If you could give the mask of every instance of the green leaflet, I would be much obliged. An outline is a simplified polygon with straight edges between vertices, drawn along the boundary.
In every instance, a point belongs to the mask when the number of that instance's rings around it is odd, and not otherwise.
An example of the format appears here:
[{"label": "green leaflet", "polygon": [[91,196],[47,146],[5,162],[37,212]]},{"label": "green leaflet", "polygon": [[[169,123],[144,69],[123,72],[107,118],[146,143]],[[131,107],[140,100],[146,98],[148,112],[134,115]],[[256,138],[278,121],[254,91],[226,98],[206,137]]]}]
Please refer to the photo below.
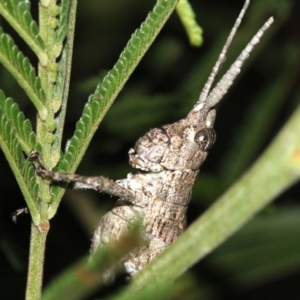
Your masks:
[{"label": "green leaflet", "polygon": [[[29,145],[32,144],[36,145],[34,137],[32,133],[30,122],[24,119],[23,114],[18,111],[18,108],[11,99],[6,99],[4,94],[1,90],[0,95],[0,146],[6,157],[27,203],[27,205],[31,213],[34,223],[38,224],[40,220],[36,205],[38,197],[38,187],[36,183],[36,177],[32,163],[27,160],[25,160],[21,145],[20,140],[26,141]],[[22,130],[21,128],[23,124],[24,128]]]},{"label": "green leaflet", "polygon": [[41,65],[46,66],[48,61],[47,55],[43,52],[45,47],[43,41],[39,34],[37,23],[33,20],[29,8],[28,1],[16,0],[0,0],[0,13],[7,21],[18,33],[30,47],[35,53],[38,57]]},{"label": "green leaflet", "polygon": [[8,35],[3,32],[0,26],[0,61],[14,77],[20,85],[24,90],[35,106],[41,118],[45,119],[47,115],[47,110],[44,105],[45,101],[45,94],[42,88],[40,78],[35,75],[35,70],[30,63],[27,57],[25,57],[15,44],[12,38]]},{"label": "green leaflet", "polygon": [[36,136],[32,128],[31,122],[27,119],[25,119],[23,112],[20,111],[18,105],[14,102],[12,98],[6,98],[3,92],[0,89],[0,107],[2,111],[1,115],[5,115],[11,124],[11,130],[15,131],[14,135],[18,141],[23,151],[25,151],[27,155],[33,149],[37,149],[35,150],[41,151],[41,147],[36,140]]}]

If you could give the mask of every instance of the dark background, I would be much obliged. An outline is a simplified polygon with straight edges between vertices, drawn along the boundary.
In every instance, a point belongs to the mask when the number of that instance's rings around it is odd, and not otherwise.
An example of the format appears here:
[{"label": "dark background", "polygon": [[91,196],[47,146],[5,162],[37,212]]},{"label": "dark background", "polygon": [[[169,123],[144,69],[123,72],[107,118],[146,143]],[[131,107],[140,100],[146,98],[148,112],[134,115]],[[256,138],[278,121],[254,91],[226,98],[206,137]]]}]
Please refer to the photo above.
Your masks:
[{"label": "dark background", "polygon": [[[243,48],[249,39],[271,14],[275,19],[275,23],[256,49],[228,94],[218,107],[218,114],[216,122],[217,141],[203,167],[193,195],[189,217],[189,223],[196,218],[236,179],[250,166],[274,137],[299,103],[300,13],[298,0],[253,0],[223,69],[223,73]],[[194,103],[242,6],[244,1],[195,1],[190,2],[204,31],[204,45],[200,48],[191,47],[177,15],[172,16],[130,79],[100,126],[77,172],[86,175],[104,175],[114,179],[124,178],[128,172],[133,171],[127,162],[127,151],[147,129],[173,122],[185,116]],[[208,257],[192,268],[199,295],[189,296],[198,299],[299,299],[300,261],[300,201],[299,184],[292,187],[277,198],[275,202]],[[131,35],[154,5],[154,1],[139,1],[135,0],[113,1],[79,1],[70,95],[65,130],[64,141],[70,138],[87,99],[106,72],[112,68]],[[102,214],[112,206],[115,199],[87,191],[76,192],[68,190],[56,215],[51,222],[51,229],[48,237],[45,261],[45,285],[63,270],[88,253],[93,230]],[[0,263],[0,283],[1,299],[23,299],[25,290],[30,231],[30,219],[28,215],[20,216],[16,224],[11,221],[11,213],[25,205],[22,195],[2,152],[0,152],[0,236],[1,240]],[[5,69],[0,67],[0,88],[5,91],[6,96],[13,97],[28,118],[35,124],[35,109]],[[22,50],[35,63],[34,56],[2,19],[1,26],[15,37]],[[241,146],[246,135],[258,135],[254,143]],[[257,121],[255,112],[263,109],[265,113],[263,122]],[[37,12],[32,2],[33,14]],[[253,128],[260,123],[262,128]]]}]

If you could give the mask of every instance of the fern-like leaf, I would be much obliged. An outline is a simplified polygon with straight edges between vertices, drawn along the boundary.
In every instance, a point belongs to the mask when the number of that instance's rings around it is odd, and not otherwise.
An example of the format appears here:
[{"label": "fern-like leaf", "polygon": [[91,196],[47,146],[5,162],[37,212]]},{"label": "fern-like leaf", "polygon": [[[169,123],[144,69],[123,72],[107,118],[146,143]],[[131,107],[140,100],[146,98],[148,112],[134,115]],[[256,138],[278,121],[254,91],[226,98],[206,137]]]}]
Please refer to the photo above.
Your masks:
[{"label": "fern-like leaf", "polygon": [[3,92],[0,89],[0,106],[3,115],[4,113],[10,122],[12,127],[15,131],[15,136],[20,144],[23,151],[28,155],[32,149],[39,151],[41,151],[41,147],[36,140],[36,136],[32,128],[31,122],[27,119],[25,119],[23,112],[20,111],[18,105],[14,102],[12,98],[6,98]]},{"label": "fern-like leaf", "polygon": [[40,79],[35,75],[35,70],[30,63],[28,59],[19,50],[10,36],[4,33],[3,32],[0,26],[0,61],[8,70],[14,77],[20,85],[24,90],[35,106],[42,120],[46,118],[47,114],[47,110],[44,105],[45,101],[45,94],[42,88]]},{"label": "fern-like leaf", "polygon": [[72,59],[74,36],[77,1],[62,0],[60,6],[59,25],[57,29],[57,34],[56,38],[58,43],[64,39],[65,35],[64,28],[68,28],[68,34],[60,58],[58,65],[60,72],[57,73],[56,83],[54,87],[54,99],[56,99],[55,111],[57,114],[55,121],[57,125],[52,146],[52,160],[55,165],[58,163],[61,153],[61,147],[67,104],[69,89],[71,71]]},{"label": "fern-like leaf", "polygon": [[10,24],[18,33],[35,53],[39,59],[42,66],[46,66],[48,62],[48,58],[46,53],[44,51],[45,48],[44,43],[38,32],[38,27],[36,22],[32,18],[29,8],[28,1],[18,0],[0,0],[0,13]]},{"label": "fern-like leaf", "polygon": [[[16,123],[22,124],[22,116],[17,112],[16,107],[12,105],[10,114],[14,116],[14,120],[11,121],[6,113],[9,107],[3,107],[2,104],[6,101],[3,93],[1,91],[0,96],[0,104],[1,102],[0,113],[1,118],[0,121],[0,145],[13,172],[23,194],[27,203],[27,205],[31,213],[34,224],[38,224],[40,220],[40,217],[37,209],[36,202],[38,198],[38,186],[35,179],[36,177],[34,169],[31,162],[25,159],[22,150],[21,144],[19,143],[17,131],[15,128]],[[24,122],[26,128],[23,133],[26,134],[25,132],[29,129],[28,123]],[[29,135],[29,137],[33,135]]]},{"label": "fern-like leaf", "polygon": [[[119,59],[113,68],[98,86],[94,94],[90,96],[88,102],[85,106],[82,117],[77,123],[75,133],[69,142],[64,156],[59,165],[59,171],[74,172],[82,158],[90,141],[98,127],[105,114],[142,58],[153,42],[167,20],[175,8],[178,0],[159,0],[155,6],[152,12],[149,13],[146,19],[141,26],[132,36],[127,45],[121,54]],[[55,214],[59,200],[62,196],[64,191],[57,187],[53,187],[53,194],[55,199],[49,212],[50,218]]]}]

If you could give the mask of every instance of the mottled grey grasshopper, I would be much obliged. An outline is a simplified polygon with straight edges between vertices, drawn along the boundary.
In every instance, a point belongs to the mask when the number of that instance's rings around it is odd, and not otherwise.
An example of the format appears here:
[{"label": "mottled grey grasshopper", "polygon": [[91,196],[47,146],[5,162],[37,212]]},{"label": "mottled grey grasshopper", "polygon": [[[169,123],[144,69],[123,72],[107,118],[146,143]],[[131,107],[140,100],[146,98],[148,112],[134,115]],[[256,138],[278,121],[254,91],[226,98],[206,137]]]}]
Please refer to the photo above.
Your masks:
[{"label": "mottled grey grasshopper", "polygon": [[[247,0],[244,5],[218,58],[196,104],[186,117],[177,122],[150,130],[136,142],[135,147],[129,150],[129,162],[132,167],[142,170],[135,174],[128,174],[127,178],[115,182],[103,177],[85,177],[77,175],[52,172],[45,169],[40,158],[36,171],[40,176],[56,181],[75,182],[75,188],[85,188],[108,193],[119,198],[114,208],[102,217],[93,237],[92,253],[104,245],[116,242],[127,234],[130,227],[136,220],[140,220],[142,227],[140,232],[142,243],[132,251],[122,260],[126,270],[131,276],[138,272],[182,234],[186,227],[186,213],[191,196],[193,187],[201,166],[207,157],[208,151],[215,141],[216,135],[213,127],[216,114],[214,107],[222,98],[238,75],[243,64],[264,33],[273,22],[273,17],[269,19],[256,34],[215,87],[211,90],[212,85],[221,66],[224,62],[229,47],[249,4],[249,0]],[[37,158],[38,154],[33,151],[31,156]]]}]

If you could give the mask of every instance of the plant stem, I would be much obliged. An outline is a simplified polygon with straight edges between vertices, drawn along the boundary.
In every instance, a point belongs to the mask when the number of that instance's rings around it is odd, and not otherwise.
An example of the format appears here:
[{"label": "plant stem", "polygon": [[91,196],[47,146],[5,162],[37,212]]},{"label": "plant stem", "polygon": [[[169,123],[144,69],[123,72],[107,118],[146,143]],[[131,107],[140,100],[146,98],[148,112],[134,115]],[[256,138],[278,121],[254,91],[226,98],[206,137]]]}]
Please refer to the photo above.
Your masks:
[{"label": "plant stem", "polygon": [[37,300],[41,298],[41,292],[43,277],[43,271],[44,259],[45,247],[46,239],[49,227],[48,223],[45,223],[43,227],[46,231],[42,232],[32,223],[31,230],[30,252],[29,259],[29,263],[27,283],[26,296],[26,300]]}]

